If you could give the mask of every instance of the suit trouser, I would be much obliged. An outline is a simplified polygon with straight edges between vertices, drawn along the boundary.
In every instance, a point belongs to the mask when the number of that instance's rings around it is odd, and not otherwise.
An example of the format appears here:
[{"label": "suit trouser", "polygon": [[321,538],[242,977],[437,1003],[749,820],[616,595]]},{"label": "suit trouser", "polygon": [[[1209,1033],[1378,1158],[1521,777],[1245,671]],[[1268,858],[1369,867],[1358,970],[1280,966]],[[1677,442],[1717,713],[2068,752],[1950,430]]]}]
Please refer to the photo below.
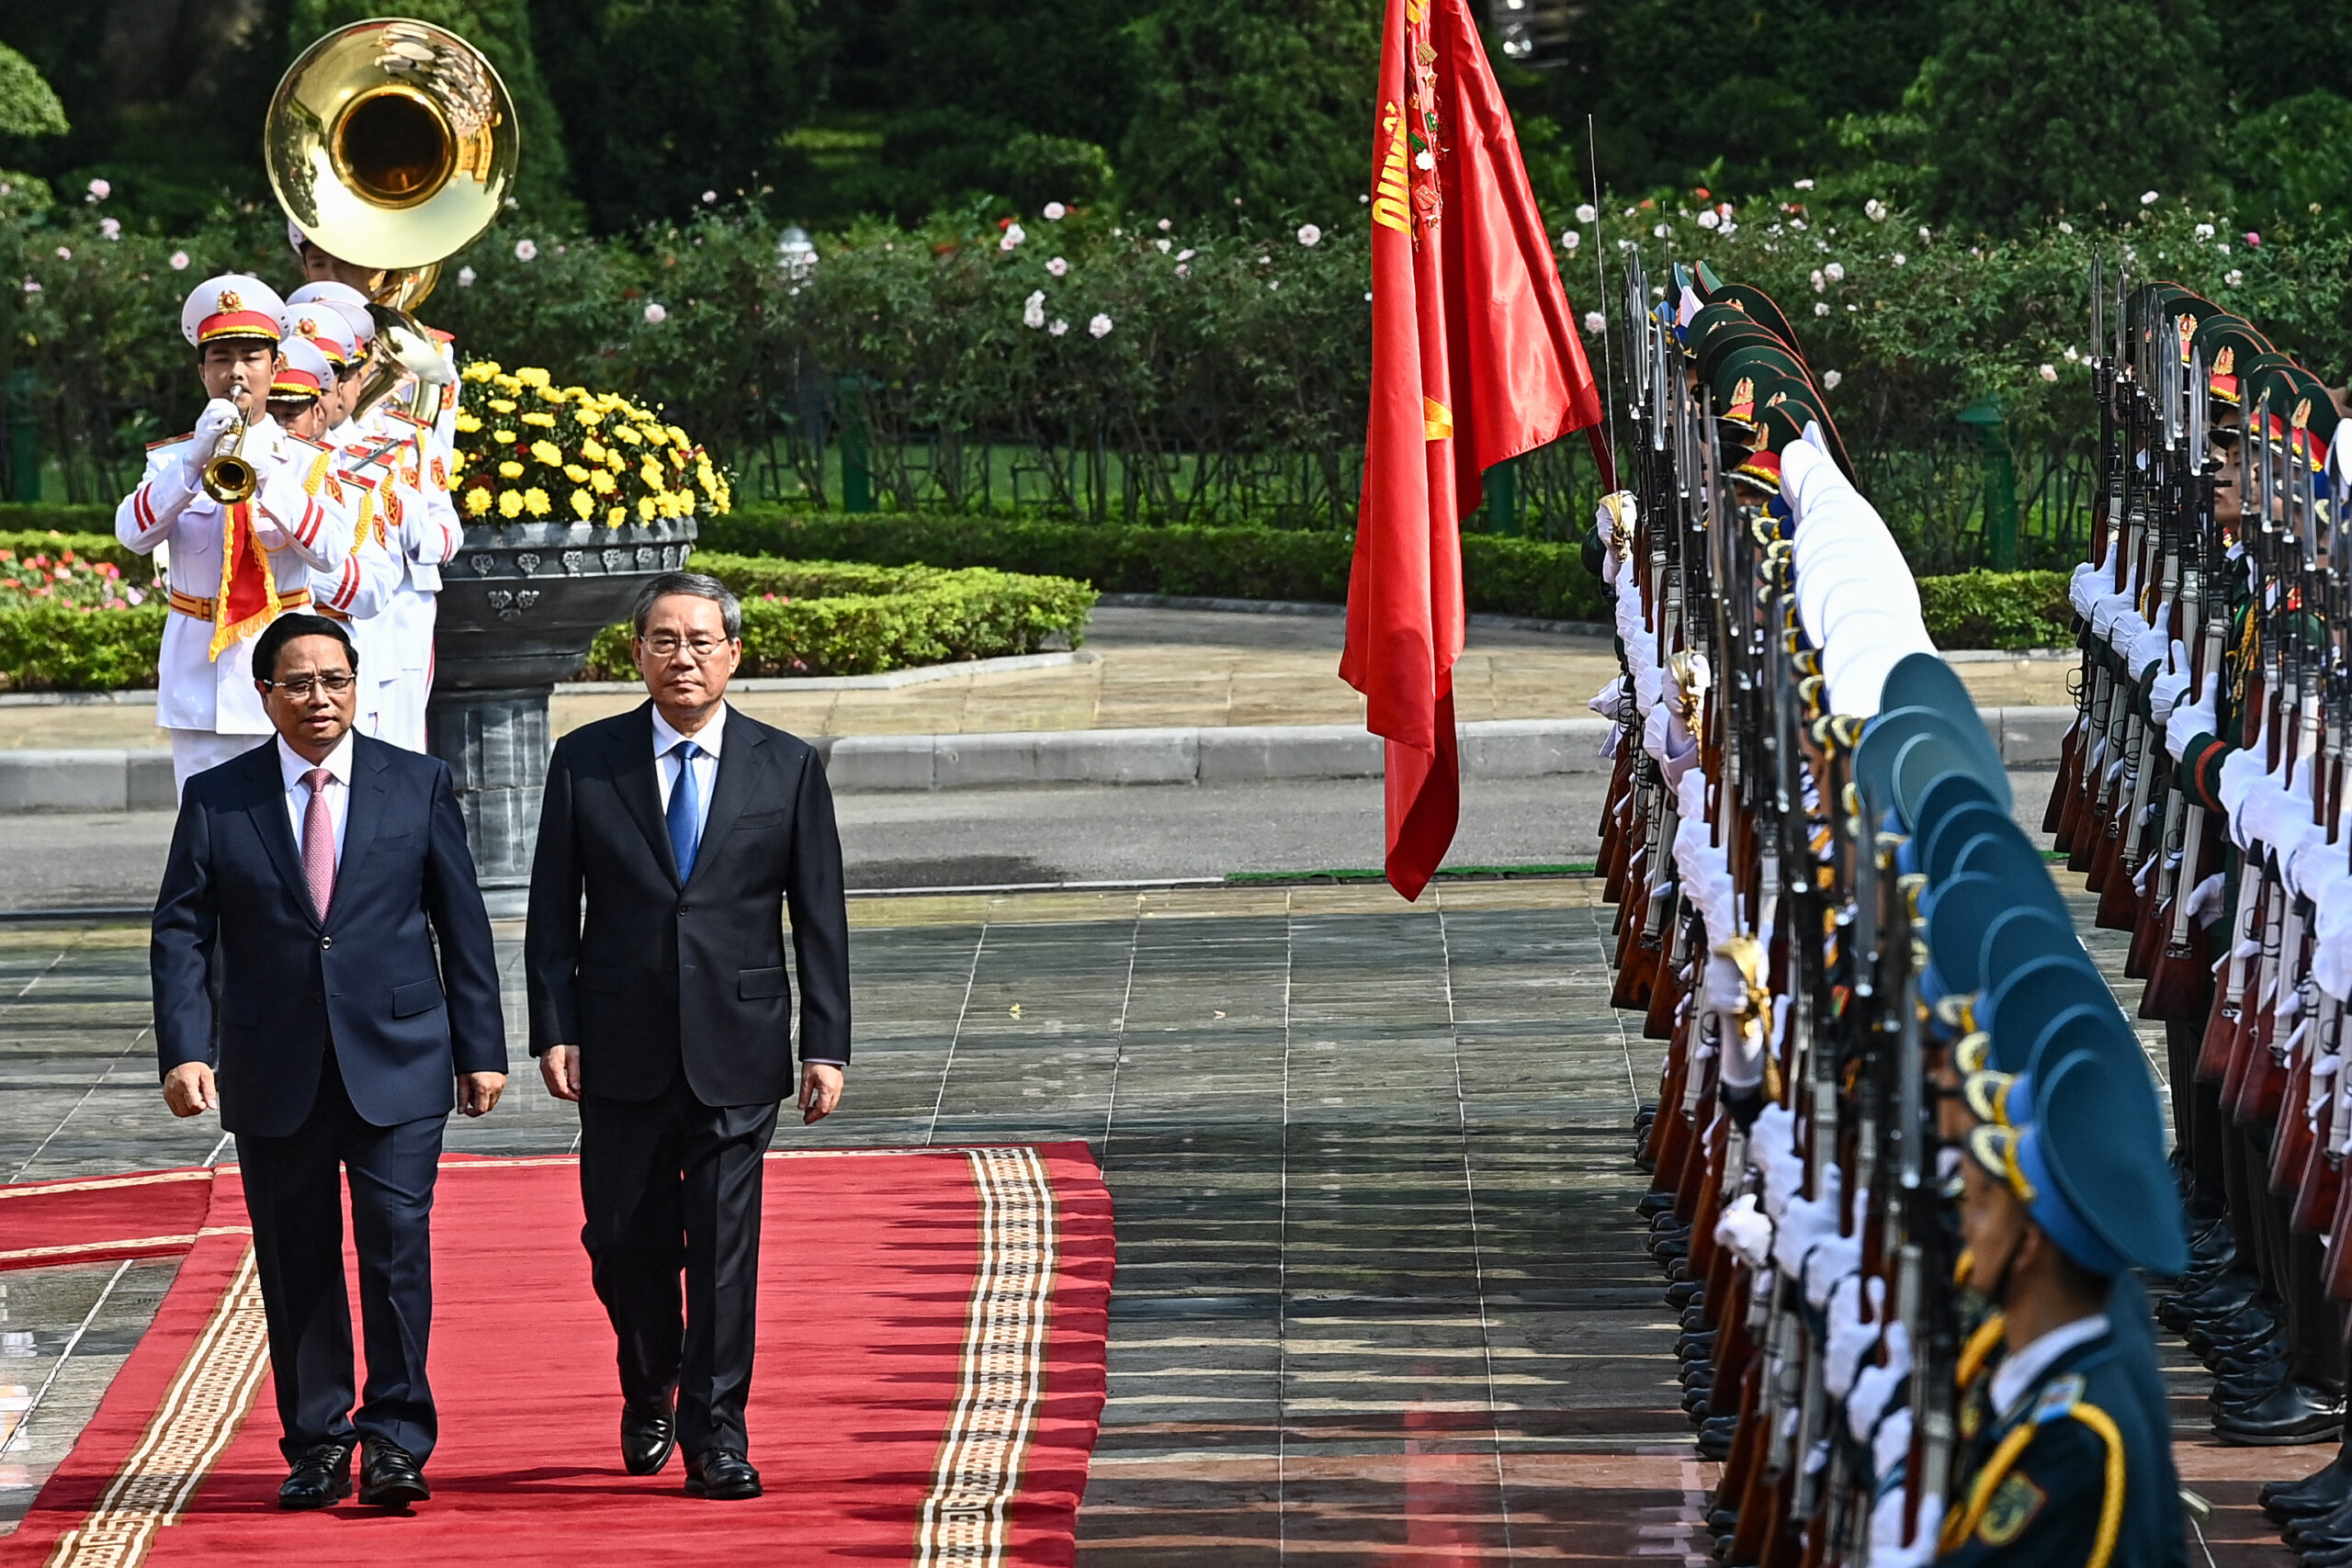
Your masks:
[{"label": "suit trouser", "polygon": [[636,1102],[585,1095],[580,1102],[583,1244],[591,1258],[594,1286],[616,1333],[619,1378],[624,1399],[639,1404],[664,1402],[675,1390],[678,1442],[690,1458],[716,1450],[748,1450],[745,1416],[755,1348],[763,1157],[776,1125],[778,1105],[710,1107],[697,1100],[681,1071],[654,1100]]},{"label": "suit trouser", "polygon": [[[285,1456],[291,1461],[320,1442],[370,1438],[397,1444],[422,1463],[435,1448],[438,1425],[426,1374],[432,1302],[429,1215],[447,1119],[439,1116],[384,1126],[369,1123],[354,1110],[330,1045],[314,1103],[300,1128],[285,1136],[238,1135],[237,1147],[263,1294]],[[354,1358],[343,1244],[343,1173],[348,1173],[367,1367],[364,1398],[354,1416]]]}]

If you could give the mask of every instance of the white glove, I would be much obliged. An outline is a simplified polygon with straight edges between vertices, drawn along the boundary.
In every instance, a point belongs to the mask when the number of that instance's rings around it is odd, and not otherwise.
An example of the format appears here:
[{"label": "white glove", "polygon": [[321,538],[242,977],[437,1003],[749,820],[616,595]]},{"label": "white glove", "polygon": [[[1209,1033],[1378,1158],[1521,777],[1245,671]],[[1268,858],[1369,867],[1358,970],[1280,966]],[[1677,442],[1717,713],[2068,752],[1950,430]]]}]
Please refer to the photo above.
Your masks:
[{"label": "white glove", "polygon": [[[1853,1386],[1863,1356],[1877,1345],[1883,1323],[1884,1280],[1873,1275],[1866,1280],[1856,1273],[1840,1280],[1830,1294],[1826,1308],[1828,1337],[1825,1371],[1826,1391],[1835,1398],[1843,1399]],[[1869,1321],[1862,1319],[1861,1305],[1867,1298],[1872,1314]]]},{"label": "white glove", "polygon": [[1751,1129],[1748,1145],[1750,1158],[1763,1177],[1763,1206],[1768,1215],[1777,1219],[1803,1184],[1804,1168],[1793,1142],[1793,1117],[1787,1108],[1777,1103],[1766,1105]]},{"label": "white glove", "polygon": [[1881,1336],[1885,1358],[1884,1365],[1866,1365],[1858,1375],[1847,1400],[1849,1428],[1858,1442],[1869,1443],[1898,1385],[1911,1370],[1907,1330],[1900,1321],[1890,1321]]},{"label": "white glove", "polygon": [[2224,887],[2224,874],[2216,872],[2197,885],[2190,894],[2186,912],[2190,919],[2200,924],[2209,924],[2221,917]]},{"label": "white glove", "polygon": [[1728,1247],[1753,1270],[1761,1270],[1769,1258],[1773,1233],[1772,1224],[1758,1209],[1755,1194],[1744,1193],[1720,1213],[1713,1237],[1718,1245]]},{"label": "white glove", "polygon": [[2151,625],[2129,604],[2118,609],[2108,629],[2108,643],[2124,662],[2127,670],[2135,672],[2144,666],[2135,660],[2143,640],[2152,636]]},{"label": "white glove", "polygon": [[2190,681],[2185,646],[2179,639],[2171,639],[2164,670],[2152,683],[2150,697],[2151,718],[2159,728],[2166,727]]},{"label": "white glove", "polygon": [[1792,1195],[1779,1220],[1773,1255],[1777,1267],[1792,1279],[1801,1279],[1806,1257],[1816,1246],[1838,1235],[1841,1200],[1839,1169],[1833,1164],[1821,1173],[1821,1198],[1811,1200]]},{"label": "white glove", "polygon": [[1705,1005],[1718,1018],[1718,1043],[1722,1050],[1721,1082],[1729,1089],[1747,1089],[1762,1083],[1764,1046],[1760,1020],[1752,1025],[1744,1023],[1740,1014],[1747,1000],[1747,981],[1730,958],[1715,953],[1709,958],[1705,973]]},{"label": "white glove", "polygon": [[1872,1509],[1867,1561],[1871,1568],[1926,1568],[1936,1558],[1944,1509],[1941,1499],[1931,1495],[1921,1498],[1916,1517],[1916,1527],[1909,1540],[1903,1539],[1903,1521],[1906,1498],[1903,1489],[1895,1487],[1880,1499]]},{"label": "white glove", "polygon": [[1589,709],[1605,719],[1614,722],[1621,719],[1627,700],[1623,677],[1612,676],[1588,703]]},{"label": "white glove", "polygon": [[1905,1405],[1891,1411],[1878,1427],[1871,1444],[1873,1472],[1876,1489],[1883,1491],[1896,1487],[1905,1478],[1914,1425],[1910,1409]]},{"label": "white glove", "polygon": [[223,437],[241,423],[242,416],[236,405],[227,398],[216,398],[209,400],[198,417],[193,437],[187,446],[185,461],[191,486],[198,481],[204,468],[215,456]]},{"label": "white glove", "polygon": [[2112,579],[2105,570],[2086,560],[2075,568],[2070,582],[2068,593],[2070,604],[2079,616],[2089,619],[2096,599],[2112,590]]},{"label": "white glove", "polygon": [[1806,1298],[1817,1309],[1824,1307],[1836,1285],[1859,1274],[1861,1248],[1860,1235],[1844,1236],[1831,1234],[1814,1247],[1807,1259],[1804,1279]]},{"label": "white glove", "polygon": [[2208,673],[2200,687],[2196,702],[2185,707],[2176,706],[2165,728],[2165,747],[2177,763],[2183,759],[2187,746],[2200,734],[2218,733],[2219,724],[2217,714],[2218,671]]}]

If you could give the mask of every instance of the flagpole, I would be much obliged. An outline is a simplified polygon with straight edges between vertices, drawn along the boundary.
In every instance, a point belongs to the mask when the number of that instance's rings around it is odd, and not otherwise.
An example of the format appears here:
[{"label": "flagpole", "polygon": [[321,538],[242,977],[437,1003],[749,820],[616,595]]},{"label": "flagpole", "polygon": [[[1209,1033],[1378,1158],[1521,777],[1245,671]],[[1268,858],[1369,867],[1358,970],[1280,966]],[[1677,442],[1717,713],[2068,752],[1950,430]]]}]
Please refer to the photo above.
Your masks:
[{"label": "flagpole", "polygon": [[1590,227],[1596,266],[1595,309],[1602,314],[1601,344],[1604,363],[1603,388],[1604,413],[1608,423],[1610,450],[1613,458],[1617,452],[1614,423],[1615,388],[1613,384],[1613,367],[1610,345],[1611,312],[1605,308],[1608,296],[1600,223],[1601,209],[1595,146],[1594,116],[1588,112],[1588,172],[1594,216]]}]

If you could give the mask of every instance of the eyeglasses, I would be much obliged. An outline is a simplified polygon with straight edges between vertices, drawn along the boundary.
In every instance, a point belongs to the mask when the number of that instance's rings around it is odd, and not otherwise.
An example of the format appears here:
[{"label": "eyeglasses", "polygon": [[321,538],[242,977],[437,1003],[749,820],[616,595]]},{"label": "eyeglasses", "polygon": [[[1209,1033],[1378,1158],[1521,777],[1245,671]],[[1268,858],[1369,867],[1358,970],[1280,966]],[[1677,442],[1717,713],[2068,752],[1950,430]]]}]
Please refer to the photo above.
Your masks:
[{"label": "eyeglasses", "polygon": [[356,680],[356,674],[346,671],[328,671],[311,675],[300,675],[285,681],[263,681],[260,684],[300,700],[308,698],[316,690],[322,690],[331,694],[340,694],[352,689]]},{"label": "eyeglasses", "polygon": [[683,651],[697,663],[707,660],[721,649],[729,645],[732,639],[714,639],[707,637],[681,639],[673,635],[658,633],[639,638],[650,653],[660,659],[668,659]]}]

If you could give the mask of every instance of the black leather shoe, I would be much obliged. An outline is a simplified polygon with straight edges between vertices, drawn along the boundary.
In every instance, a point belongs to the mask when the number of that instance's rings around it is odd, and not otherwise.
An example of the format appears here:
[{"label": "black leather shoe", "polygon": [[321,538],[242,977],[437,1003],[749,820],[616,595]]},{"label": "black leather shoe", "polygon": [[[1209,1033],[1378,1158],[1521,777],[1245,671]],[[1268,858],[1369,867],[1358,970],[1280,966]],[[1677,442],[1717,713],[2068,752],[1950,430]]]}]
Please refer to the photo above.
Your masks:
[{"label": "black leather shoe", "polygon": [[2352,1498],[2352,1450],[2341,1450],[2326,1467],[2299,1481],[2266,1483],[2259,1492],[2260,1506],[2274,1521],[2280,1523],[2333,1513]]},{"label": "black leather shoe", "polygon": [[721,1500],[741,1500],[759,1497],[763,1491],[759,1474],[742,1455],[725,1450],[716,1450],[686,1460],[685,1490],[688,1495]]},{"label": "black leather shoe", "polygon": [[401,1507],[430,1498],[430,1490],[414,1458],[398,1445],[373,1439],[366,1443],[357,1499],[365,1506]]},{"label": "black leather shoe", "polygon": [[2290,1381],[2258,1404],[2232,1410],[2215,1416],[2214,1427],[2218,1441],[2230,1446],[2281,1446],[2312,1442],[2341,1430],[2345,1411],[2344,1396]]},{"label": "black leather shoe", "polygon": [[1736,1415],[1708,1416],[1698,1427],[1696,1448],[1703,1459],[1719,1461],[1726,1459],[1736,1436],[1739,1418]]},{"label": "black leather shoe", "polygon": [[308,1510],[326,1507],[351,1495],[350,1466],[352,1445],[347,1442],[326,1442],[315,1446],[297,1460],[278,1492],[278,1506],[289,1510]]},{"label": "black leather shoe", "polygon": [[2324,1554],[2352,1544],[2352,1509],[2340,1507],[2331,1512],[2290,1520],[2282,1529],[2281,1537],[2291,1549],[2304,1554]]},{"label": "black leather shoe", "polygon": [[648,1476],[659,1472],[666,1464],[676,1446],[673,1409],[667,1400],[655,1404],[625,1403],[620,1420],[620,1441],[625,1468],[630,1475]]}]

